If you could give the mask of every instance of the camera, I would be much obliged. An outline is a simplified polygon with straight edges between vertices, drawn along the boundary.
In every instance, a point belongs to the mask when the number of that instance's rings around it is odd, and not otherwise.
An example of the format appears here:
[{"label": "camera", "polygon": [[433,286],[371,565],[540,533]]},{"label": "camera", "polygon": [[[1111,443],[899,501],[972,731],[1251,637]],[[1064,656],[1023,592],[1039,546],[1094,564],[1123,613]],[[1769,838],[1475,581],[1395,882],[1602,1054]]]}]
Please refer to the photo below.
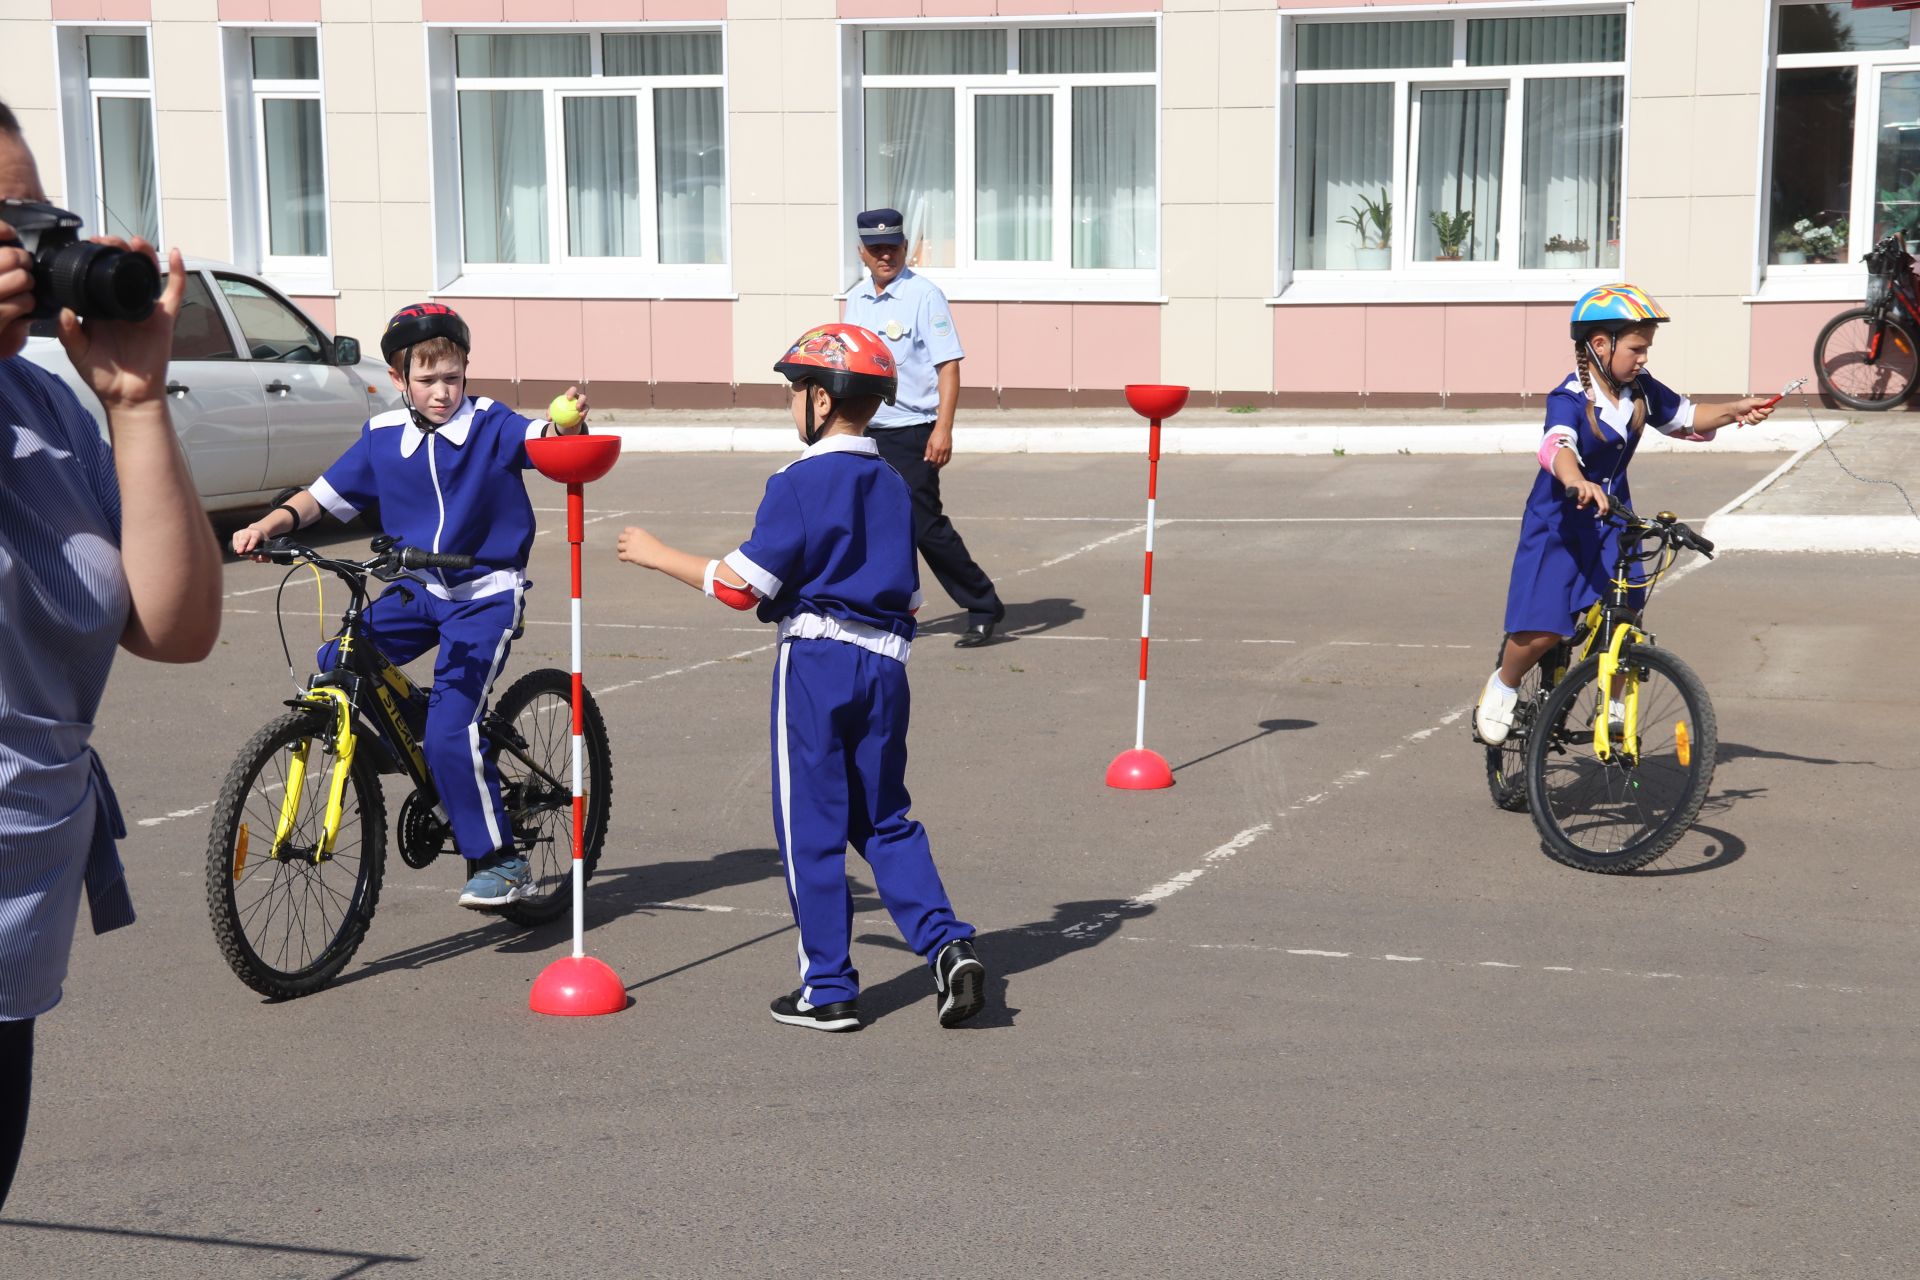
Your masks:
[{"label": "camera", "polygon": [[22,247],[32,256],[36,308],[29,318],[41,320],[56,316],[64,306],[82,317],[139,322],[149,317],[160,292],[160,273],[154,262],[143,254],[80,240],[81,217],[45,202],[0,199],[0,220],[12,226]]}]

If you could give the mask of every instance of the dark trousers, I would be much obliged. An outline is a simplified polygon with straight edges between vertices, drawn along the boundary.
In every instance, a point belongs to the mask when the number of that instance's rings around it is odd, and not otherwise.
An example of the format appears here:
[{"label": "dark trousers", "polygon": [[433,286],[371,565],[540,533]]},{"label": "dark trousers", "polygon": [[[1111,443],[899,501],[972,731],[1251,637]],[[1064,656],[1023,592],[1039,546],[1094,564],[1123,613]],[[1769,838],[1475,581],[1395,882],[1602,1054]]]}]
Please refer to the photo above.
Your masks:
[{"label": "dark trousers", "polygon": [[35,1019],[0,1021],[0,1207],[6,1201],[24,1142],[29,1108]]},{"label": "dark trousers", "polygon": [[916,544],[936,579],[958,607],[967,611],[973,620],[1000,619],[1005,610],[990,579],[973,560],[957,530],[943,513],[939,485],[939,471],[923,459],[933,423],[889,428],[870,428],[868,434],[876,443],[879,453],[907,482],[912,494]]}]

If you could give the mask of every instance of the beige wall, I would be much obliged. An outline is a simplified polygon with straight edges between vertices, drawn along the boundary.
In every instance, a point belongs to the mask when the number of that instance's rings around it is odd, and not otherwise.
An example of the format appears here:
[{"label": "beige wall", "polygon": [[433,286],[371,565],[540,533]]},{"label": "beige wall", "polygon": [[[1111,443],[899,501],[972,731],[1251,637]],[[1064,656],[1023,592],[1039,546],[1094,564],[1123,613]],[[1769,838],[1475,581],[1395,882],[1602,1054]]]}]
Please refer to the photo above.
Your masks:
[{"label": "beige wall", "polygon": [[1676,318],[1659,339],[1659,375],[1681,391],[1712,394],[1748,391],[1751,309],[1742,301],[1754,288],[1764,49],[1769,21],[1769,0],[1644,0],[1633,7],[1624,273],[1659,299]]}]

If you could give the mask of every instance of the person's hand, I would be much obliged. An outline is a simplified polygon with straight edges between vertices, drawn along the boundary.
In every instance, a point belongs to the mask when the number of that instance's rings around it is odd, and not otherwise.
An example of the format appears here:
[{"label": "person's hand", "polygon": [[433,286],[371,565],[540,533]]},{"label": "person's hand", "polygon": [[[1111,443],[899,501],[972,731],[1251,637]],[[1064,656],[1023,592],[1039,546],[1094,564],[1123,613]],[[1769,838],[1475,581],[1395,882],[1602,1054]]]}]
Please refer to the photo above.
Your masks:
[{"label": "person's hand", "polygon": [[257,563],[270,563],[270,557],[255,553],[257,548],[268,539],[268,535],[256,525],[247,525],[235,531],[230,541],[231,548],[238,555],[247,557]]},{"label": "person's hand", "polygon": [[638,526],[629,526],[623,530],[618,539],[618,555],[620,560],[645,568],[657,568],[664,545],[655,535]]},{"label": "person's hand", "polygon": [[11,357],[25,345],[30,323],[29,317],[37,304],[33,291],[32,256],[18,245],[16,233],[10,225],[0,221],[0,358]]},{"label": "person's hand", "polygon": [[1596,505],[1596,516],[1605,517],[1610,509],[1610,502],[1607,494],[1601,486],[1589,480],[1580,479],[1567,486],[1574,497],[1576,508],[1584,508],[1590,504]]},{"label": "person's hand", "polygon": [[930,434],[924,454],[924,461],[936,469],[942,468],[950,461],[952,454],[952,428],[935,427]]},{"label": "person's hand", "polygon": [[589,402],[577,385],[570,385],[564,394],[568,398],[575,400],[581,417],[579,422],[570,427],[555,427],[562,434],[574,434],[586,432],[586,419],[589,409]]},{"label": "person's hand", "polygon": [[1734,402],[1735,418],[1736,424],[1740,426],[1755,425],[1767,419],[1774,411],[1774,397],[1753,397]]},{"label": "person's hand", "polygon": [[[169,252],[166,284],[151,316],[139,323],[79,317],[70,309],[62,309],[58,320],[59,338],[74,366],[108,411],[140,404],[163,403],[174,327],[186,286],[186,272],[178,249]],[[94,237],[93,243],[115,246],[155,258],[154,246],[137,237],[130,245],[116,237]]]}]

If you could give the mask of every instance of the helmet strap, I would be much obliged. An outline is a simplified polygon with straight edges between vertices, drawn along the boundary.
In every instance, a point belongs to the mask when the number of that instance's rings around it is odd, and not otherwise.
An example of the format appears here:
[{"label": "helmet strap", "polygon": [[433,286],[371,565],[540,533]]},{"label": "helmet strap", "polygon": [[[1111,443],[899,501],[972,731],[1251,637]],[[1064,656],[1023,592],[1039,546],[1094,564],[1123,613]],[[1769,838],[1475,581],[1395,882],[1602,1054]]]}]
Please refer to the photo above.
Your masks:
[{"label": "helmet strap", "polygon": [[1597,373],[1607,388],[1611,398],[1618,400],[1624,384],[1614,377],[1611,371],[1611,358],[1602,359],[1593,346],[1593,335],[1589,335],[1584,341],[1591,368]]},{"label": "helmet strap", "polygon": [[402,397],[404,406],[409,412],[413,425],[424,434],[433,434],[441,424],[433,423],[414,403],[411,396],[411,383],[410,378],[413,347],[409,346],[404,350],[401,367]]},{"label": "helmet strap", "polygon": [[827,424],[823,422],[816,423],[816,419],[813,395],[816,384],[810,381],[805,386],[805,430],[804,437],[806,444],[810,447],[818,443],[824,432]]}]

